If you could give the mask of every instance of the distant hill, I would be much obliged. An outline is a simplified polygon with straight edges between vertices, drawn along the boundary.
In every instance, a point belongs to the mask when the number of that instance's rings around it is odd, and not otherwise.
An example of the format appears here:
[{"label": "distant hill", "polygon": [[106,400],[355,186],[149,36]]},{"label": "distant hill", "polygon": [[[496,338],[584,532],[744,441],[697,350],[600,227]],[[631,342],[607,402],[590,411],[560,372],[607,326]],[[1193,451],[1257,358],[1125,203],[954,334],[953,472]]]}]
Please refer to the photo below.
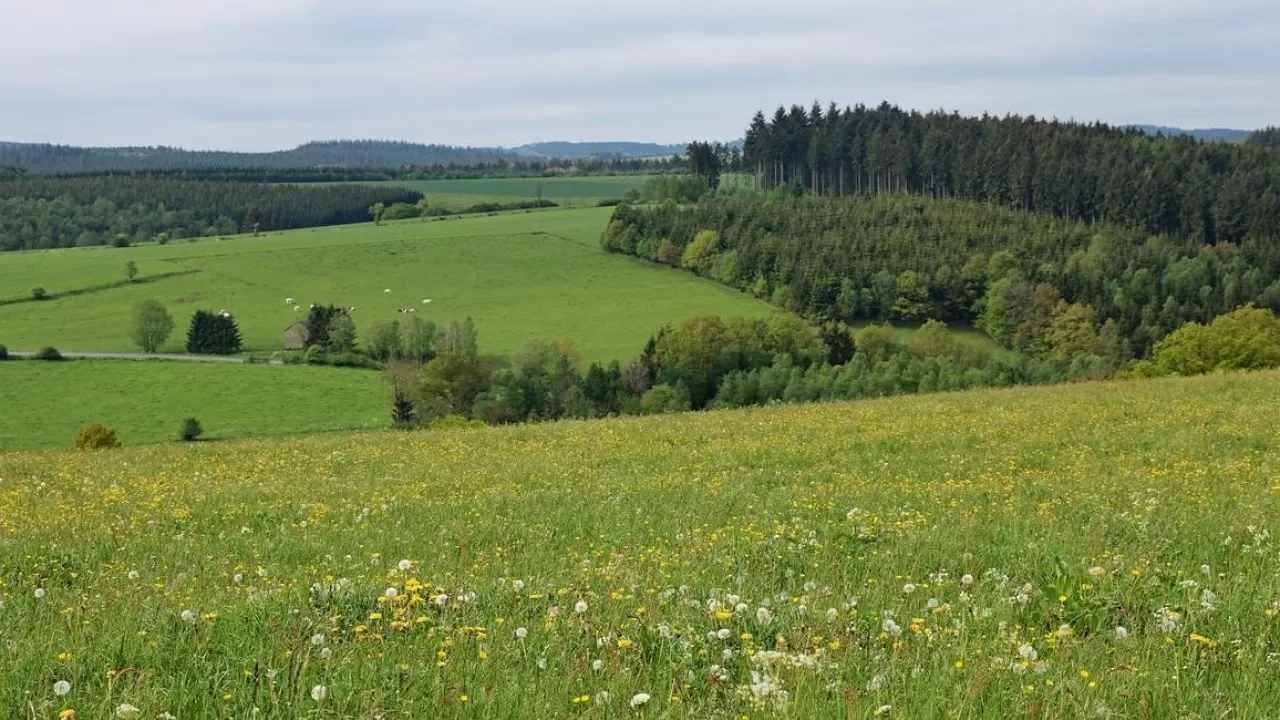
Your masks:
[{"label": "distant hill", "polygon": [[1208,141],[1243,142],[1249,137],[1251,131],[1247,130],[1218,128],[1196,129],[1188,130],[1169,126],[1147,125],[1132,125],[1131,127],[1153,136],[1160,133],[1166,136],[1188,135],[1199,140]]},{"label": "distant hill", "polygon": [[620,142],[545,142],[529,144],[514,149],[522,155],[545,158],[570,159],[589,157],[618,157],[625,158],[648,157],[665,157],[684,154],[686,146],[682,144],[664,145],[660,144],[618,141]]},{"label": "distant hill", "polygon": [[21,166],[39,174],[124,170],[147,170],[228,167],[285,168],[312,167],[387,167],[443,165],[477,165],[518,160],[521,156],[512,151],[499,148],[473,148],[386,141],[329,141],[308,143],[289,150],[260,153],[249,153],[218,151],[196,151],[167,147],[111,147],[91,148],[43,144],[0,143],[0,165]]}]

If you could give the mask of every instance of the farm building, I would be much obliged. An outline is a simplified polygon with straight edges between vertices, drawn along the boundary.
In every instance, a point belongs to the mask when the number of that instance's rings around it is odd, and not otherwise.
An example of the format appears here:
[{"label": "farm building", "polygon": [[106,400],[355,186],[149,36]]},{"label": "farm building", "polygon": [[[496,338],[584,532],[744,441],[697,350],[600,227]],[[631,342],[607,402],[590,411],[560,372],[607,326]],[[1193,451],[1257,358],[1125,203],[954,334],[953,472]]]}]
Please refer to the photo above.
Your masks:
[{"label": "farm building", "polygon": [[305,324],[301,322],[297,322],[285,328],[283,336],[283,345],[286,350],[301,350],[306,348],[309,338],[309,332]]}]

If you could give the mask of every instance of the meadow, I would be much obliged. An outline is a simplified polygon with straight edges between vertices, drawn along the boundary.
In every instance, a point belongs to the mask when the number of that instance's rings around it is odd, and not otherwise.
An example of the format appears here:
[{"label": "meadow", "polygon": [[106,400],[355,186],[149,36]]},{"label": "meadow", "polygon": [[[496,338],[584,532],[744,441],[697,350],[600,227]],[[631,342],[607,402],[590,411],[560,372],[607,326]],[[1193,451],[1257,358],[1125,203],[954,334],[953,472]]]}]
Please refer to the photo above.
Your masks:
[{"label": "meadow", "polygon": [[405,434],[391,431],[96,452],[0,454],[0,715],[29,718],[476,718],[1265,717],[1273,714],[1280,671],[1280,581],[1273,527],[1280,508],[1280,431],[1273,419],[1280,372],[1018,389],[731,412]]},{"label": "meadow", "polygon": [[343,368],[114,360],[78,360],[61,362],[20,361],[0,362],[0,450],[71,448],[79,427],[96,422],[117,430],[122,444],[131,445],[176,441],[181,420],[192,415],[200,420],[205,431],[204,442],[228,438],[388,427],[390,423],[385,379],[379,373]]},{"label": "meadow", "polygon": [[421,192],[434,204],[441,204],[452,209],[459,209],[482,203],[510,203],[535,199],[541,189],[541,198],[555,202],[564,207],[587,207],[596,205],[600,200],[621,198],[626,191],[633,189],[639,190],[654,176],[642,175],[614,176],[502,178],[481,179],[405,181],[388,181],[375,184],[407,188]]},{"label": "meadow", "polygon": [[[768,305],[689,274],[606,253],[599,248],[599,238],[612,210],[597,208],[310,229],[253,237],[245,236],[123,248],[74,249],[6,254],[0,265],[0,302],[28,298],[32,288],[43,287],[51,300],[0,304],[0,342],[15,350],[51,346],[73,351],[131,351],[132,308],[139,299],[159,299],[176,319],[176,331],[161,351],[181,351],[189,318],[196,309],[229,310],[239,322],[246,352],[280,350],[283,329],[303,316],[309,303],[350,306],[358,330],[401,317],[397,311],[411,309],[420,317],[441,324],[471,316],[477,323],[482,351],[508,355],[530,340],[572,338],[585,362],[631,359],[658,328],[701,314],[765,316],[776,312]],[[134,261],[139,272],[138,282],[122,284],[127,261]],[[100,286],[111,286],[82,294],[62,295]],[[300,310],[285,304],[294,297]]]}]

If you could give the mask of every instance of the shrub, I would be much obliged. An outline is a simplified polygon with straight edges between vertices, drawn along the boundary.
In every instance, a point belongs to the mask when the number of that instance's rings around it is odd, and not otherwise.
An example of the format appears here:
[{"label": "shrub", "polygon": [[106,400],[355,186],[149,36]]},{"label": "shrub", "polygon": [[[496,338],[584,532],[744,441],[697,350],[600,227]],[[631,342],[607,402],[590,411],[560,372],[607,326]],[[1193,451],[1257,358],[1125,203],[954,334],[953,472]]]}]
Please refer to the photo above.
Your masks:
[{"label": "shrub", "polygon": [[117,235],[112,242],[112,246],[119,248],[126,248],[130,246],[130,237],[123,235]]},{"label": "shrub", "polygon": [[1248,306],[1216,318],[1207,326],[1196,323],[1186,324],[1157,344],[1152,359],[1138,364],[1134,371],[1140,378],[1167,375],[1195,375],[1221,371],[1266,369],[1280,366],[1280,318],[1269,310]]},{"label": "shrub", "polygon": [[77,435],[75,443],[76,449],[84,450],[101,449],[109,449],[119,447],[120,443],[116,431],[95,423],[81,428]]},{"label": "shrub", "polygon": [[56,361],[62,360],[63,358],[57,349],[52,347],[43,347],[33,355],[33,358],[37,360]]},{"label": "shrub", "polygon": [[0,345],[0,361],[8,360],[8,354],[7,347],[3,345]]},{"label": "shrub", "polygon": [[688,412],[692,407],[688,396],[678,388],[663,384],[654,387],[644,394],[641,400],[641,412],[646,415],[668,413]]},{"label": "shrub", "polygon": [[45,299],[47,296],[47,291],[43,287],[37,286],[31,290],[31,295],[32,299],[37,301]]},{"label": "shrub", "polygon": [[192,442],[198,439],[203,433],[203,429],[197,418],[193,417],[187,417],[182,422],[180,430],[180,437],[182,441],[188,442]]}]

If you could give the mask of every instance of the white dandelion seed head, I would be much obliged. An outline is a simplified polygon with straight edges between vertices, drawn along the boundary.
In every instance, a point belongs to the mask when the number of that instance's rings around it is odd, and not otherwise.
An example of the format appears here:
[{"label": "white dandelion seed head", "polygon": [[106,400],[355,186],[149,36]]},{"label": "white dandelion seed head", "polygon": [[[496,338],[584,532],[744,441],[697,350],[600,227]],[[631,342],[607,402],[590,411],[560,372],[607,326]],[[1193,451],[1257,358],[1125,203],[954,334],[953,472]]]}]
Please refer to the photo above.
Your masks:
[{"label": "white dandelion seed head", "polygon": [[324,700],[327,694],[327,686],[317,684],[313,687],[310,694],[313,700],[317,702]]},{"label": "white dandelion seed head", "polygon": [[43,599],[46,594],[45,588],[37,588],[34,592],[34,597],[37,599]]},{"label": "white dandelion seed head", "polygon": [[578,614],[582,614],[588,611],[588,605],[585,601],[581,601],[576,602],[574,606],[574,612]]},{"label": "white dandelion seed head", "polygon": [[518,627],[514,632],[514,637],[522,640],[528,637],[528,629],[524,627]]},{"label": "white dandelion seed head", "polygon": [[963,586],[968,586],[972,585],[974,581],[974,577],[970,574],[965,573],[961,578],[960,581]]},{"label": "white dandelion seed head", "polygon": [[916,586],[912,583],[907,583],[903,585],[902,590],[903,594],[913,594],[916,590]]},{"label": "white dandelion seed head", "polygon": [[394,599],[398,597],[399,593],[398,589],[394,587],[388,587],[383,594],[390,599]]},{"label": "white dandelion seed head", "polygon": [[891,705],[886,704],[878,707],[874,713],[875,716],[879,716],[886,715],[890,713],[892,709]]},{"label": "white dandelion seed head", "polygon": [[931,598],[926,602],[926,607],[931,610],[936,609],[940,604],[938,598]]},{"label": "white dandelion seed head", "polygon": [[186,609],[181,612],[180,616],[183,621],[189,623],[193,623],[196,621],[197,617],[196,613],[190,609]]},{"label": "white dandelion seed head", "polygon": [[324,634],[320,633],[315,633],[310,639],[310,643],[314,646],[321,646],[325,644],[326,638]]},{"label": "white dandelion seed head", "polygon": [[715,632],[715,635],[718,639],[723,641],[728,640],[732,637],[732,631],[727,628],[721,628]]},{"label": "white dandelion seed head", "polygon": [[756,618],[759,623],[764,624],[769,624],[773,619],[773,614],[767,607],[759,607],[756,612]]},{"label": "white dandelion seed head", "polygon": [[521,580],[517,579],[512,582],[512,588],[517,591],[523,590],[525,586],[525,582]]},{"label": "white dandelion seed head", "polygon": [[642,707],[648,703],[651,699],[651,696],[647,693],[642,692],[634,695],[629,702],[630,707],[634,709]]},{"label": "white dandelion seed head", "polygon": [[599,691],[594,697],[595,704],[601,706],[609,704],[611,702],[612,698],[611,694],[607,691]]},{"label": "white dandelion seed head", "polygon": [[1128,633],[1127,629],[1123,626],[1117,626],[1115,629],[1115,636],[1118,641],[1122,641],[1128,639]]},{"label": "white dandelion seed head", "polygon": [[1031,645],[1023,644],[1018,649],[1018,655],[1025,660],[1033,661],[1038,658],[1038,653]]},{"label": "white dandelion seed head", "polygon": [[398,564],[398,569],[402,572],[407,572],[411,569],[412,565],[411,561],[407,559],[402,559]]},{"label": "white dandelion seed head", "polygon": [[601,659],[597,659],[592,661],[591,666],[592,670],[598,672],[604,669],[604,663]]},{"label": "white dandelion seed head", "polygon": [[1100,579],[1106,575],[1106,570],[1099,566],[1096,566],[1089,568],[1088,573],[1092,578],[1096,579]]},{"label": "white dandelion seed head", "polygon": [[135,570],[130,570],[127,576],[130,581],[136,581],[140,577],[139,573]]},{"label": "white dandelion seed head", "polygon": [[65,680],[59,680],[53,684],[53,691],[56,696],[66,696],[71,690],[71,683]]},{"label": "white dandelion seed head", "polygon": [[233,577],[233,581],[237,584],[243,583],[244,577],[242,573],[236,573]]},{"label": "white dandelion seed head", "polygon": [[1200,566],[1200,571],[1203,575],[1207,576],[1211,574],[1211,568],[1208,564],[1204,564]]}]

